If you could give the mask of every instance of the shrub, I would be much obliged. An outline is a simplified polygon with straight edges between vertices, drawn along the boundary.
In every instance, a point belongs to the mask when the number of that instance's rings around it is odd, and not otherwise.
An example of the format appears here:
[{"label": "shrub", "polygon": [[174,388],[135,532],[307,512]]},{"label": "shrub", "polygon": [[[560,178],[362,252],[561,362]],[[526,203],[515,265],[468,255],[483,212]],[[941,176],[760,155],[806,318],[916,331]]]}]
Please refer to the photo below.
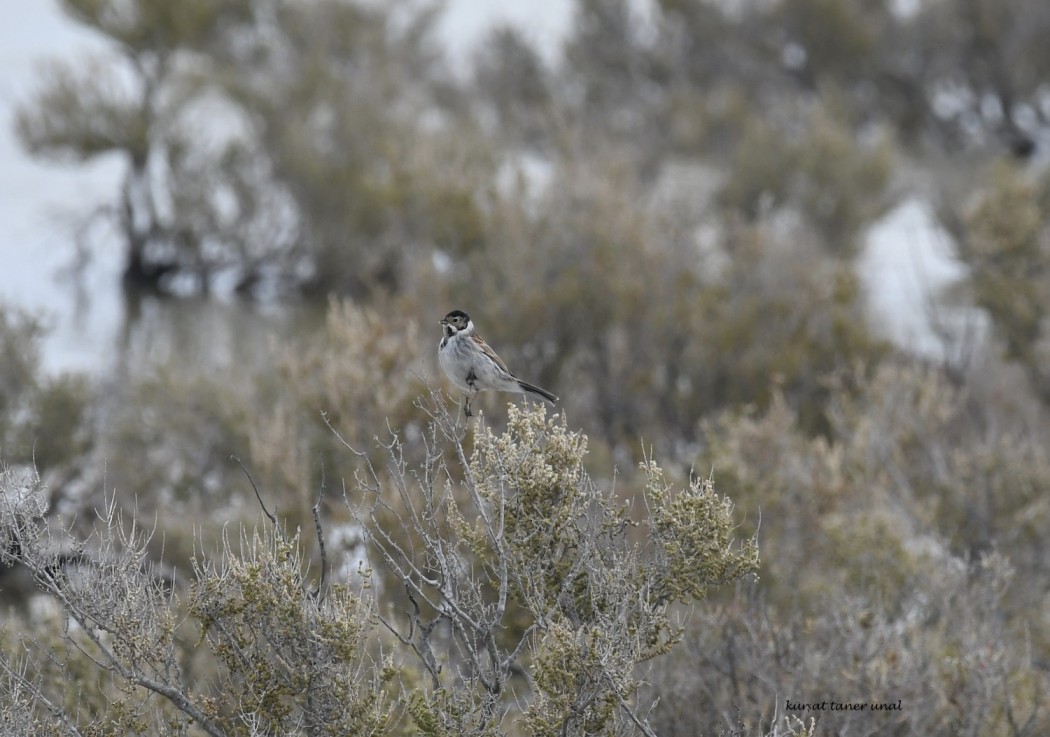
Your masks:
[{"label": "shrub", "polygon": [[[700,600],[712,588],[751,574],[757,563],[755,540],[733,541],[732,504],[701,479],[680,490],[667,485],[656,462],[645,463],[644,506],[623,505],[591,479],[581,466],[588,439],[539,408],[509,411],[505,433],[478,426],[469,452],[455,421],[435,396],[424,406],[431,414],[427,460],[419,470],[406,468],[397,436],[388,443],[387,471],[379,472],[366,457],[351,500],[378,566],[346,580],[327,581],[319,499],[314,511],[322,564],[314,577],[302,542],[265,509],[270,521],[215,541],[200,540],[188,584],[149,563],[150,530],[109,503],[86,539],[44,520],[47,505],[39,479],[0,474],[0,562],[29,571],[59,614],[3,633],[0,719],[33,725],[30,734],[44,734],[47,718],[59,734],[384,734],[396,729],[408,734],[618,734],[634,729],[652,735],[638,699],[640,665],[675,648],[681,632],[676,606]],[[387,590],[403,588],[412,607],[407,616],[385,603]],[[377,633],[379,621],[393,637]]]},{"label": "shrub", "polygon": [[26,313],[0,305],[0,449],[9,464],[35,464],[42,473],[66,473],[89,448],[91,440],[88,434],[89,404],[90,400],[88,382],[82,377],[74,375],[45,376],[41,370],[40,341],[45,331],[42,321]]}]

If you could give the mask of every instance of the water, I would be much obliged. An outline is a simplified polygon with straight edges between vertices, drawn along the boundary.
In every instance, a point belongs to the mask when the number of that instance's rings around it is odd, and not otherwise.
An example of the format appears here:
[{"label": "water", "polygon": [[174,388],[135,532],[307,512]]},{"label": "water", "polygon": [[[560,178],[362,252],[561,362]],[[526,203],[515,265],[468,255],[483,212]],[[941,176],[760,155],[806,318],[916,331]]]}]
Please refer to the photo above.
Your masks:
[{"label": "water", "polygon": [[[50,329],[43,343],[43,364],[49,372],[76,371],[104,374],[115,368],[117,356],[134,361],[161,361],[166,356],[186,361],[233,361],[255,357],[272,333],[318,323],[317,309],[251,305],[232,299],[161,300],[144,298],[131,309],[125,304],[120,284],[122,256],[117,239],[95,231],[90,237],[104,248],[91,250],[92,258],[73,281],[67,268],[78,259],[78,250],[70,235],[89,213],[114,199],[124,170],[119,157],[102,157],[86,166],[39,162],[26,156],[15,139],[11,122],[18,102],[30,96],[44,60],[57,58],[68,60],[111,53],[103,40],[64,17],[55,0],[0,0],[0,301],[43,317]],[[527,4],[498,5],[485,0],[453,0],[438,26],[439,38],[448,46],[454,68],[465,70],[472,49],[494,22],[518,23],[551,60],[571,20],[570,0],[540,0]]]},{"label": "water", "polygon": [[51,328],[44,345],[44,364],[49,371],[78,370],[98,371],[106,366],[115,346],[113,340],[123,319],[119,285],[119,254],[116,249],[100,252],[78,286],[60,279],[60,272],[74,260],[75,248],[69,234],[85,213],[112,200],[122,174],[119,160],[104,157],[83,168],[32,160],[22,152],[11,128],[16,103],[31,94],[40,61],[57,54],[65,58],[102,53],[105,48],[92,34],[63,19],[54,0],[0,0],[0,300],[43,316]]}]

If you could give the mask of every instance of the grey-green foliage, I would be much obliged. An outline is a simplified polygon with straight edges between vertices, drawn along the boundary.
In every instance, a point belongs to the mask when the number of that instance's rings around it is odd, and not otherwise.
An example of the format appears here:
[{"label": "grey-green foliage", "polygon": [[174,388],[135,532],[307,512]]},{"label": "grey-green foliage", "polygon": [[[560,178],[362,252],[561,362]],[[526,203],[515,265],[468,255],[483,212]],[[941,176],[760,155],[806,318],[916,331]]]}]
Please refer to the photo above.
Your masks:
[{"label": "grey-green foliage", "polygon": [[[763,555],[760,586],[733,597],[731,605],[704,607],[689,625],[683,642],[651,681],[652,693],[664,696],[653,721],[661,735],[696,734],[697,714],[731,728],[737,717],[750,726],[771,724],[788,701],[888,702],[903,698],[903,708],[872,719],[873,713],[816,713],[820,734],[843,735],[869,730],[879,734],[1044,734],[1050,721],[1046,670],[1038,663],[1048,649],[1044,590],[1029,583],[1048,578],[1046,489],[1050,486],[1050,462],[1042,433],[1023,430],[993,406],[975,381],[965,388],[929,366],[884,364],[865,380],[856,396],[836,391],[830,400],[831,440],[804,435],[792,410],[778,399],[766,413],[732,412],[708,428],[706,452],[697,465],[711,467],[742,509],[760,509]],[[997,412],[994,422],[977,420],[985,412]],[[759,521],[750,516],[741,533]]]},{"label": "grey-green foliage", "polygon": [[551,111],[552,79],[551,71],[536,49],[531,45],[522,30],[513,26],[502,26],[493,30],[476,52],[473,65],[475,80],[480,98],[492,105],[500,122],[500,126],[526,143],[541,141]]},{"label": "grey-green foliage", "polygon": [[375,634],[371,597],[363,598],[344,582],[315,591],[305,584],[302,572],[308,568],[298,539],[285,537],[268,529],[243,534],[238,544],[224,540],[224,556],[196,561],[194,585],[189,608],[218,663],[215,679],[218,689],[209,701],[225,734],[255,734],[364,735],[385,733],[393,722],[381,685],[396,673],[381,663],[369,663],[367,654]]},{"label": "grey-green foliage", "polygon": [[344,584],[331,585],[321,596],[307,579],[299,541],[269,524],[243,534],[239,545],[224,537],[196,561],[188,588],[179,572],[164,572],[149,561],[151,529],[122,515],[113,503],[98,511],[94,532],[86,537],[73,536],[48,512],[47,491],[38,480],[6,469],[0,472],[0,564],[33,577],[46,599],[36,606],[47,615],[28,619],[16,614],[0,632],[0,723],[32,723],[28,734],[168,735],[381,734],[391,723],[382,684],[394,674],[368,653],[375,630],[371,601]]},{"label": "grey-green foliage", "polygon": [[[892,3],[849,0],[803,0],[747,1],[732,4],[675,0],[657,2],[648,43],[625,47],[652,72],[640,80],[608,67],[624,87],[632,86],[648,107],[666,106],[673,141],[689,140],[697,109],[710,113],[723,103],[722,91],[732,88],[742,91],[763,117],[802,98],[836,96],[861,132],[870,123],[886,124],[899,132],[901,140],[920,150],[932,147],[951,152],[968,143],[999,150],[1004,142],[1018,153],[1030,152],[1034,127],[1047,125],[1040,87],[1050,66],[1050,55],[1042,42],[1050,23],[1042,0],[949,0],[919,4],[911,11],[903,11]],[[572,69],[583,69],[592,77],[594,64],[603,57],[601,45],[576,45],[590,60],[575,59]],[[619,69],[640,67],[621,59]],[[586,39],[582,25],[575,36]]]},{"label": "grey-green foliage", "polygon": [[790,125],[778,125],[757,117],[750,119],[744,126],[741,143],[734,153],[725,184],[720,193],[721,204],[730,212],[760,222],[763,217],[786,211],[798,216],[830,254],[850,259],[861,251],[863,228],[885,208],[889,201],[886,191],[892,170],[891,147],[886,139],[872,145],[859,144],[847,126],[829,111],[819,107],[813,110],[797,110],[798,121]]},{"label": "grey-green foliage", "polygon": [[45,331],[43,322],[29,314],[0,304],[0,451],[9,463],[28,464],[35,463],[42,472],[47,472],[58,465],[74,461],[87,448],[86,424],[88,413],[87,381],[81,376],[72,375],[42,376],[40,343]]},{"label": "grey-green foliage", "polygon": [[[362,455],[367,470],[347,499],[362,499],[360,524],[380,564],[362,578],[318,584],[299,536],[286,534],[276,520],[213,540],[200,540],[191,571],[170,573],[149,562],[154,527],[120,511],[112,499],[97,514],[90,534],[77,536],[48,507],[47,491],[34,475],[0,472],[0,563],[32,576],[45,596],[48,615],[32,621],[19,614],[0,634],[0,719],[36,724],[30,734],[49,734],[40,724],[57,724],[54,734],[349,734],[504,735],[652,734],[636,695],[643,675],[638,666],[675,648],[681,634],[681,607],[702,599],[711,588],[752,574],[758,565],[756,541],[735,541],[731,502],[702,480],[674,489],[651,460],[642,468],[647,481],[639,505],[624,504],[583,470],[587,437],[541,409],[510,409],[505,433],[478,427],[470,451],[443,404],[431,404],[430,452],[420,468],[409,468],[397,440],[387,446],[388,469],[378,473]],[[378,604],[372,593],[406,590],[411,611]],[[385,594],[378,601],[405,601]]]},{"label": "grey-green foliage", "polygon": [[410,208],[412,153],[430,138],[420,122],[425,109],[435,109],[431,86],[440,78],[439,57],[429,38],[434,19],[433,8],[401,1],[382,4],[315,0],[306,4],[275,1],[267,2],[241,44],[229,49],[221,91],[239,106],[251,122],[256,146],[253,154],[266,159],[274,185],[287,194],[296,217],[291,244],[307,288],[324,293],[332,289],[362,295],[376,289],[397,286],[410,215],[403,221],[394,215]]},{"label": "grey-green foliage", "polygon": [[957,238],[959,256],[971,268],[968,281],[975,303],[986,311],[995,328],[1006,358],[1017,363],[1024,369],[1034,391],[1046,404],[1050,404],[1050,372],[1047,367],[1050,356],[1050,325],[1046,317],[1050,308],[1050,230],[1046,225],[1050,210],[1050,180],[1038,181],[1007,166],[998,166],[993,169],[973,206],[961,214],[953,208],[947,217]]},{"label": "grey-green foliage", "polygon": [[[459,431],[445,414],[432,429],[426,473],[411,477],[392,467],[394,495],[385,492],[384,476],[371,467],[359,480],[366,492],[360,517],[367,537],[392,579],[406,588],[411,606],[410,622],[387,621],[399,639],[414,651],[426,675],[408,710],[420,732],[429,735],[501,735],[515,727],[527,735],[579,735],[647,733],[645,710],[635,699],[642,676],[637,666],[671,650],[680,638],[675,605],[697,602],[713,587],[753,574],[758,562],[756,540],[734,541],[731,503],[700,479],[681,489],[669,487],[656,463],[647,462],[643,469],[648,482],[636,505],[626,504],[589,477],[583,466],[587,436],[569,429],[564,417],[548,418],[543,407],[521,410],[511,404],[505,433],[478,426],[469,453],[457,439]],[[408,540],[392,533],[391,527],[409,532]]]},{"label": "grey-green foliage", "polygon": [[[1046,126],[1048,115],[1041,101],[1045,96],[1044,83],[1050,68],[1050,50],[1043,41],[1050,27],[1050,17],[1042,0],[949,0],[922,4],[911,24],[914,30],[902,57],[903,65],[896,65],[897,78],[915,75],[910,85],[926,92],[927,119],[948,144],[997,141],[1023,156],[1028,155],[1038,139],[1037,128]],[[962,91],[948,105],[937,106],[935,96],[940,84]],[[926,82],[924,88],[915,82]]]},{"label": "grey-green foliage", "polygon": [[200,80],[216,70],[209,62],[216,49],[230,42],[232,32],[250,18],[251,3],[244,0],[218,3],[213,0],[189,0],[184,3],[167,3],[156,0],[63,0],[62,7],[73,19],[94,30],[109,43],[109,55],[50,66],[35,96],[19,110],[15,123],[22,142],[32,154],[83,161],[102,154],[117,153],[127,166],[119,200],[107,213],[118,223],[126,248],[125,274],[130,283],[156,284],[174,271],[185,270],[204,280],[222,259],[211,246],[224,235],[218,232],[198,232],[206,214],[194,213],[184,222],[179,193],[186,183],[179,179],[189,153],[185,142],[205,140],[200,134],[201,117],[194,120],[190,115],[207,90]]}]

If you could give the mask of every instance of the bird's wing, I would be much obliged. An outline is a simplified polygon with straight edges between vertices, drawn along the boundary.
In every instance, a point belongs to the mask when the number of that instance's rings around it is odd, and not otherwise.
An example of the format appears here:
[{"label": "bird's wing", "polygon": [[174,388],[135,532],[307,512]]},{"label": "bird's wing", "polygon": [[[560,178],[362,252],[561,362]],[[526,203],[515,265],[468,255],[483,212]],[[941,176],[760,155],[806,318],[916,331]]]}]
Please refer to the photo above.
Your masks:
[{"label": "bird's wing", "polygon": [[488,344],[476,334],[472,336],[472,338],[480,349],[498,366],[505,372],[512,375],[511,373],[502,360]]}]

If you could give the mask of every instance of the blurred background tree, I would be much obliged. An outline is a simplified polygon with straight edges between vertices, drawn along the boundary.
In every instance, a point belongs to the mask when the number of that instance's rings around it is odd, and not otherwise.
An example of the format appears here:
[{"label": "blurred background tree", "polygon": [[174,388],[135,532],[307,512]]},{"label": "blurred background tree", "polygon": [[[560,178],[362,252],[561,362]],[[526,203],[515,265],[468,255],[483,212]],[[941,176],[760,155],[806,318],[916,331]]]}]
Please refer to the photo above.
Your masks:
[{"label": "blurred background tree", "polygon": [[263,279],[323,293],[331,289],[361,295],[369,290],[396,287],[407,223],[391,221],[414,198],[396,187],[412,180],[413,151],[426,141],[423,112],[439,104],[440,65],[427,37],[434,13],[405,1],[381,6],[319,0],[303,3],[194,1],[175,5],[157,1],[69,0],[62,5],[73,18],[98,30],[112,44],[115,59],[93,59],[88,67],[55,66],[46,75],[35,99],[21,109],[16,126],[26,148],[40,155],[81,161],[112,152],[126,158],[126,179],[115,212],[126,246],[125,281],[146,289],[208,291],[217,276],[232,274],[238,289],[251,290]]},{"label": "blurred background tree", "polygon": [[[216,3],[206,0],[175,4],[144,0],[129,3],[100,0],[63,0],[63,9],[77,21],[91,27],[111,42],[113,57],[92,59],[86,64],[53,66],[47,73],[34,101],[20,111],[16,123],[19,136],[30,151],[43,156],[82,161],[113,152],[125,160],[126,171],[120,198],[113,208],[126,248],[124,279],[130,284],[155,289],[178,269],[199,279],[198,288],[206,289],[216,256],[203,240],[211,240],[215,234],[198,230],[216,213],[185,208],[179,193],[180,173],[188,175],[193,143],[200,143],[187,117],[205,91],[196,80],[216,73],[208,63],[216,51],[226,45],[235,28],[249,19],[251,2]],[[198,197],[196,205],[210,205]]]},{"label": "blurred background tree", "polygon": [[960,256],[968,265],[972,274],[969,284],[974,300],[986,313],[996,328],[995,333],[1006,359],[1021,365],[1036,396],[1045,404],[1050,405],[1050,326],[1050,228],[1050,180],[1045,176],[1035,179],[1005,166],[994,166],[985,178],[985,187],[970,207],[961,212],[962,208],[944,202],[945,221],[951,223]]},{"label": "blurred background tree", "polygon": [[[497,26],[458,71],[449,64],[435,34],[442,8],[429,2],[61,0],[66,12],[111,42],[112,55],[47,70],[15,122],[22,141],[33,154],[78,162],[115,153],[127,163],[126,183],[110,211],[127,248],[126,284],[157,296],[234,292],[295,314],[265,347],[222,362],[176,363],[186,341],[170,348],[171,357],[96,383],[39,376],[39,320],[9,312],[0,324],[0,443],[11,462],[37,465],[55,488],[47,519],[70,513],[79,527],[116,487],[124,511],[159,520],[144,555],[182,570],[197,553],[192,527],[206,538],[255,513],[254,484],[290,524],[308,526],[317,489],[374,471],[384,526],[409,511],[374,439],[398,432],[398,463],[425,463],[435,451],[424,430],[432,415],[417,399],[441,384],[434,361],[438,317],[452,307],[466,309],[507,363],[564,398],[557,409],[588,437],[587,474],[628,505],[643,500],[647,482],[637,463],[656,456],[676,484],[711,471],[762,548],[761,578],[700,603],[670,666],[649,679],[658,704],[649,721],[659,734],[776,733],[785,700],[905,700],[901,713],[821,718],[820,733],[1037,735],[1050,731],[1050,623],[1046,616],[1047,434],[1050,428],[1047,156],[1050,127],[1050,15],[1043,0],[738,0],[576,0],[572,24],[556,54],[543,53],[528,28]],[[965,273],[939,304],[984,326],[960,363],[891,343],[868,315],[863,268],[872,230],[904,202],[928,204]],[[367,556],[384,597],[377,613],[401,622],[413,604],[341,503],[320,510],[332,532],[333,575],[349,581]],[[415,704],[416,733],[432,733],[459,705],[435,693]],[[493,428],[507,421],[506,397],[479,400]],[[426,680],[426,662],[402,670],[406,690]],[[183,315],[199,301],[164,301]],[[419,540],[393,538],[406,551]]]}]

